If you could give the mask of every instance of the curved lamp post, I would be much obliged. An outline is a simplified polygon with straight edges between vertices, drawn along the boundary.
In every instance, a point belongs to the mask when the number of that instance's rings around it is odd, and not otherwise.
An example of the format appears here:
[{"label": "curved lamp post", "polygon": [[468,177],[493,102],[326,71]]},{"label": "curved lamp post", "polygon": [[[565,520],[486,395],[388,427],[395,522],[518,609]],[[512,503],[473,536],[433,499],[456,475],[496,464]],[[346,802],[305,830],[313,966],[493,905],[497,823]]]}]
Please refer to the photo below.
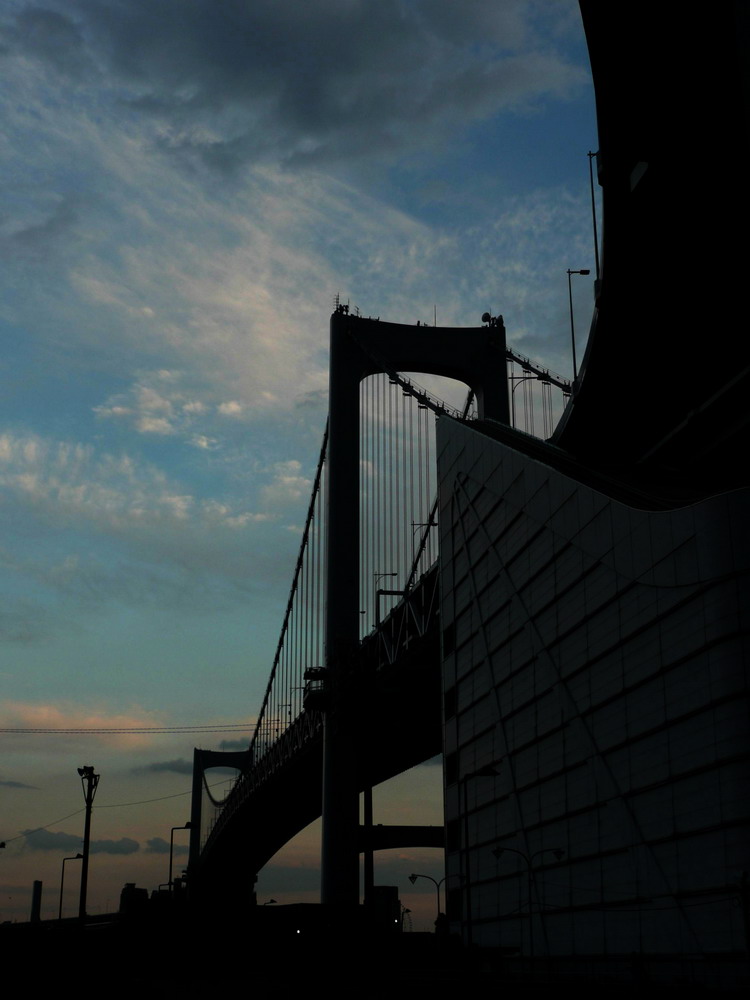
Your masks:
[{"label": "curved lamp post", "polygon": [[192,829],[192,824],[189,820],[186,824],[171,828],[170,835],[170,847],[169,870],[168,890],[171,895],[173,888],[173,877],[172,879],[173,863],[174,837],[174,832],[177,830]]},{"label": "curved lamp post", "polygon": [[58,916],[58,920],[62,919],[63,896],[65,872],[65,863],[70,860],[83,860],[83,854],[78,853],[74,856],[63,858],[62,862],[62,866],[60,886],[59,911]]},{"label": "curved lamp post", "polygon": [[445,881],[447,876],[439,880],[439,881],[428,875],[413,873],[408,876],[408,877],[413,886],[418,878],[422,878],[430,880],[436,886],[437,900],[437,917],[439,920],[441,914],[440,895],[440,886]]}]

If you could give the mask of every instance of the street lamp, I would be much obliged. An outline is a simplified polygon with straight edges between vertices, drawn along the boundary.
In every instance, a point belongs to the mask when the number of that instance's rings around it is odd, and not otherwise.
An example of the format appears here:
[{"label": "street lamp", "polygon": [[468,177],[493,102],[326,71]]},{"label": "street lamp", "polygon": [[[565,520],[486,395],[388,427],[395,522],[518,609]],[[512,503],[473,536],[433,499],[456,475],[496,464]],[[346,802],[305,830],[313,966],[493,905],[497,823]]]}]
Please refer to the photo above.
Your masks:
[{"label": "street lamp", "polygon": [[571,275],[576,274],[585,276],[590,274],[590,269],[585,269],[575,270],[567,269],[569,292],[569,301],[572,347],[573,368],[574,382],[576,381],[577,374],[574,317],[573,311],[572,292]]},{"label": "street lamp", "polygon": [[78,853],[74,856],[63,858],[62,863],[62,867],[60,887],[59,909],[58,920],[62,920],[63,895],[65,871],[65,863],[70,860],[83,860],[83,854]]},{"label": "street lamp", "polygon": [[428,875],[413,873],[408,876],[408,877],[413,886],[418,878],[423,878],[432,881],[436,888],[437,898],[437,913],[436,928],[437,930],[440,919],[441,912],[440,897],[440,885],[445,881],[446,877],[439,880],[439,881]]},{"label": "street lamp", "polygon": [[79,904],[79,919],[83,922],[86,917],[86,903],[90,841],[91,814],[94,799],[100,778],[100,774],[94,774],[94,766],[84,766],[77,769],[81,780],[85,803],[85,821],[80,895]]},{"label": "street lamp", "polygon": [[463,873],[465,882],[466,924],[466,946],[470,949],[473,943],[471,901],[471,886],[469,840],[468,809],[468,782],[474,778],[483,777],[496,777],[499,773],[494,765],[486,765],[463,776],[460,781],[463,786],[463,850],[464,860]]},{"label": "street lamp", "polygon": [[534,882],[533,869],[533,859],[547,852],[552,852],[557,860],[561,860],[566,852],[559,848],[544,848],[529,855],[517,849],[498,846],[492,850],[493,856],[498,860],[504,852],[514,853],[523,859],[527,867],[527,881],[529,924],[529,941],[530,959],[533,960],[534,956],[533,900],[533,886]]},{"label": "street lamp", "polygon": [[173,867],[174,832],[177,830],[188,829],[186,830],[192,829],[192,823],[188,821],[187,823],[182,826],[172,827],[170,833],[170,848],[169,871],[169,878],[168,885],[170,894],[172,893],[173,885],[172,873]]},{"label": "street lamp", "polygon": [[398,577],[398,572],[393,572],[379,573],[373,573],[375,586],[375,627],[379,630],[380,622],[380,596],[404,596],[404,590],[383,589],[378,587],[380,580],[386,578]]}]

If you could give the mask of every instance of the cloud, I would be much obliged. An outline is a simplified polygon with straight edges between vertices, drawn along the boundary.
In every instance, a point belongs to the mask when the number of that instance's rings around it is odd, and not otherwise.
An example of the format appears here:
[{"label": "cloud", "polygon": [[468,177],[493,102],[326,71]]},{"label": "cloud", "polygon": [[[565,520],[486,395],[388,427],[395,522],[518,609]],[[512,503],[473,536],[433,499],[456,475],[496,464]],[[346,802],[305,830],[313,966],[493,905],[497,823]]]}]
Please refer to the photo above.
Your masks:
[{"label": "cloud", "polygon": [[230,401],[219,404],[218,408],[218,412],[224,416],[239,417],[243,411],[243,405],[237,401]]},{"label": "cloud", "polygon": [[[43,829],[22,831],[26,846],[32,850],[39,851],[81,852],[83,845],[81,835],[73,835],[60,832],[53,832]],[[95,854],[126,855],[136,853],[140,847],[139,843],[131,838],[124,837],[117,840],[92,840],[90,846],[90,853]]]},{"label": "cloud", "polygon": [[180,758],[166,761],[153,762],[147,765],[143,765],[133,769],[131,773],[139,775],[157,773],[173,773],[192,776],[193,770],[193,766],[192,761]]},{"label": "cloud", "polygon": [[15,789],[34,790],[39,790],[37,786],[30,785],[20,782],[9,780],[0,780],[0,787]]},{"label": "cloud", "polygon": [[[170,854],[170,843],[159,836],[147,840],[145,850],[146,853],[160,854]],[[173,848],[173,856],[183,856],[189,854],[189,849],[188,845],[178,843],[174,843]]]},{"label": "cloud", "polygon": [[170,846],[169,842],[160,837],[156,837],[147,840],[145,849],[146,853],[163,854],[169,854],[170,850]]},{"label": "cloud", "polygon": [[84,69],[91,69],[85,51],[85,43],[78,25],[68,17],[53,10],[29,5],[20,10],[4,31],[4,42],[9,48],[22,50],[27,56],[35,57],[61,74],[78,78]]},{"label": "cloud", "polygon": [[249,740],[247,739],[229,740],[222,740],[219,745],[219,749],[222,751],[247,751]]},{"label": "cloud", "polygon": [[144,710],[128,713],[109,713],[105,711],[82,708],[78,705],[34,703],[4,700],[0,704],[0,729],[44,730],[66,730],[54,734],[55,744],[60,746],[63,741],[80,741],[82,737],[76,730],[104,730],[100,733],[86,732],[85,737],[86,745],[104,745],[109,749],[134,749],[150,745],[153,738],[147,733],[127,732],[126,730],[141,729],[159,726],[160,721],[155,715]]},{"label": "cloud", "polygon": [[272,467],[272,481],[262,489],[261,496],[265,506],[272,509],[289,506],[300,502],[310,495],[313,481],[300,473],[302,468],[300,461],[293,459],[275,463]]},{"label": "cloud", "polygon": [[[278,169],[297,160],[329,166],[350,158],[394,157],[400,170],[410,149],[433,162],[439,147],[452,149],[465,127],[509,106],[520,109],[568,92],[582,72],[559,54],[565,16],[548,12],[576,5],[473,4],[460,18],[433,2],[313,2],[287,10],[269,2],[216,4],[201,0],[178,6],[163,0],[102,1],[48,0],[54,24],[37,15],[43,8],[21,3],[6,15],[6,93],[24,92],[24,105],[6,96],[10,173],[19,178],[31,161],[38,175],[34,190],[14,190],[8,199],[6,233],[39,232],[36,243],[58,253],[44,235],[53,218],[68,225],[59,255],[60,281],[51,284],[49,267],[39,271],[34,295],[8,296],[3,307],[22,328],[36,329],[40,338],[91,350],[92,365],[116,370],[117,390],[149,357],[156,371],[181,367],[187,374],[182,388],[150,376],[94,402],[101,427],[129,427],[153,445],[181,441],[200,452],[220,451],[226,436],[259,414],[288,412],[298,402],[322,401],[326,380],[326,320],[335,291],[358,296],[360,306],[404,321],[429,316],[437,299],[441,322],[462,319],[474,301],[480,316],[490,296],[514,297],[497,265],[509,249],[504,240],[493,247],[486,232],[504,217],[501,200],[493,197],[493,222],[458,239],[384,204],[382,194],[369,200],[361,175]],[[253,162],[239,186],[218,185],[199,171],[175,172],[172,154],[227,168]],[[76,40],[76,62],[85,83],[75,83],[55,58],[62,30]],[[60,77],[64,95],[52,100],[49,84],[33,75],[39,64]],[[9,250],[18,287],[28,288],[28,273]],[[37,17],[30,37],[18,11]],[[406,203],[396,182],[391,204]],[[171,151],[169,160],[154,154],[154,146]]]},{"label": "cloud", "polygon": [[[189,519],[216,527],[222,525],[232,528],[252,522],[257,517],[252,512],[237,510],[211,499],[200,501],[170,482],[164,472],[154,465],[135,459],[125,453],[117,454],[99,451],[90,445],[45,439],[38,435],[0,434],[0,483],[8,495],[14,495],[39,516],[51,515],[58,525],[83,520],[89,525],[110,531],[129,531],[158,526],[175,526]],[[266,520],[268,515],[260,513],[256,519]]]},{"label": "cloud", "polygon": [[197,434],[190,439],[190,443],[195,447],[202,450],[210,450],[217,447],[218,443],[217,439],[208,437],[207,435]]},{"label": "cloud", "polygon": [[218,7],[210,0],[175,5],[169,0],[131,0],[127,5],[106,0],[47,0],[47,11],[28,3],[6,16],[3,40],[7,62],[37,68],[63,86],[91,89],[98,109],[104,93],[117,106],[120,120],[140,127],[139,148],[161,152],[194,175],[196,167],[240,180],[249,165],[300,166],[368,177],[375,163],[400,166],[459,146],[466,134],[503,112],[528,116],[544,101],[565,100],[579,91],[588,74],[563,53],[565,39],[581,29],[572,4],[540,5],[509,0],[501,5],[462,4],[460,17],[435,0],[364,0],[346,5],[337,0],[314,0],[291,8],[265,0],[248,5],[244,0],[226,0]]},{"label": "cloud", "polygon": [[165,435],[173,434],[175,432],[173,427],[167,418],[163,417],[150,417],[141,417],[138,422],[138,430],[143,433],[147,433]]},{"label": "cloud", "polygon": [[281,162],[326,164],[359,158],[393,158],[444,140],[445,135],[508,108],[522,113],[549,94],[563,99],[581,83],[582,71],[561,55],[556,39],[563,17],[535,18],[535,6],[516,0],[499,5],[462,4],[460,17],[433,0],[382,0],[343,4],[337,0],[314,0],[292,8],[269,1],[226,0],[218,7],[210,0],[175,5],[169,0],[130,0],[126,5],[99,0],[66,0],[65,6],[49,2],[60,11],[27,7],[8,19],[4,40],[7,52],[34,59],[65,78],[107,79],[131,110],[153,120],[161,148],[229,174],[246,162],[274,159]]},{"label": "cloud", "polygon": [[30,829],[22,831],[26,846],[32,850],[45,851],[80,852],[83,846],[83,841],[81,835],[73,835],[60,832],[53,832],[43,829]]},{"label": "cloud", "polygon": [[[140,775],[162,773],[172,773],[189,776],[193,775],[193,765],[192,760],[180,758],[174,760],[153,762],[146,765],[142,765],[132,769],[131,774]],[[247,750],[248,740],[243,741],[223,741],[220,748],[223,750],[230,749],[226,742],[237,742],[236,749]],[[222,773],[236,776],[236,768],[230,767],[217,767],[211,769],[213,773]]]},{"label": "cloud", "polygon": [[274,410],[288,406],[288,401],[276,391],[261,388],[244,403],[237,400],[221,401],[196,399],[197,392],[202,391],[204,395],[211,392],[210,382],[199,389],[194,385],[198,373],[173,372],[168,386],[158,385],[163,372],[145,371],[125,390],[112,395],[103,403],[94,406],[92,410],[97,420],[126,426],[142,435],[175,436],[197,448],[211,450],[221,446],[237,436],[236,425],[256,419],[270,408]]},{"label": "cloud", "polygon": [[25,223],[0,236],[0,255],[41,261],[49,257],[52,251],[63,247],[69,252],[74,239],[75,226],[79,218],[76,208],[76,199],[69,196],[61,196],[47,208],[42,221]]},{"label": "cloud", "polygon": [[124,837],[117,840],[96,840],[91,842],[91,853],[102,853],[114,855],[127,855],[135,853],[140,849],[139,843],[131,838]]},{"label": "cloud", "polygon": [[[189,484],[170,477],[155,464],[124,452],[110,452],[90,444],[50,440],[36,434],[0,433],[0,479],[7,530],[0,556],[0,564],[10,585],[0,620],[0,639],[28,643],[56,635],[65,625],[64,609],[51,602],[52,594],[80,607],[94,609],[114,600],[133,607],[169,608],[188,607],[201,614],[244,601],[256,586],[286,579],[295,549],[279,521],[283,510],[306,505],[309,480],[295,464],[280,470],[250,462],[236,446],[221,467],[187,472],[193,481]],[[200,487],[225,488],[225,497],[199,496]],[[266,496],[263,483],[273,487]]]},{"label": "cloud", "polygon": [[[112,398],[105,404],[94,407],[95,414],[102,419],[130,419],[140,433],[173,434],[178,430],[174,423],[177,418],[174,402],[144,382],[138,382],[132,386],[128,394],[121,394]],[[196,412],[196,405],[192,404],[189,409],[183,406],[183,413],[187,414]],[[163,373],[157,372],[150,377],[157,378],[163,377]]]}]

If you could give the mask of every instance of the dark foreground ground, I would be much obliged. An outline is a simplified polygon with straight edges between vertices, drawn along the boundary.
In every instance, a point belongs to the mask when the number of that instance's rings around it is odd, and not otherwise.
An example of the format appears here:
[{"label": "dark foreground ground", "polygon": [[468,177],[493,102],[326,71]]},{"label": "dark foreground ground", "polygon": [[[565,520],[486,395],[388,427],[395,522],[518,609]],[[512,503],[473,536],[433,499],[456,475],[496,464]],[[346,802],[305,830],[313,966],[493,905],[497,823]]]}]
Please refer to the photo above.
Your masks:
[{"label": "dark foreground ground", "polygon": [[81,996],[114,997],[203,997],[242,990],[245,995],[278,998],[331,992],[366,998],[501,996],[633,997],[642,992],[652,995],[661,989],[678,990],[680,997],[747,995],[747,964],[741,956],[712,967],[699,960],[690,973],[651,959],[647,965],[632,958],[609,968],[578,963],[578,968],[558,961],[556,968],[539,958],[532,973],[523,960],[489,950],[468,955],[457,940],[432,934],[365,934],[342,920],[339,925],[324,924],[295,927],[288,923],[261,928],[244,920],[243,926],[160,918],[125,922],[115,917],[95,920],[82,927],[74,921],[0,926],[0,944],[6,983],[16,982],[15,995],[38,989],[75,989]]}]

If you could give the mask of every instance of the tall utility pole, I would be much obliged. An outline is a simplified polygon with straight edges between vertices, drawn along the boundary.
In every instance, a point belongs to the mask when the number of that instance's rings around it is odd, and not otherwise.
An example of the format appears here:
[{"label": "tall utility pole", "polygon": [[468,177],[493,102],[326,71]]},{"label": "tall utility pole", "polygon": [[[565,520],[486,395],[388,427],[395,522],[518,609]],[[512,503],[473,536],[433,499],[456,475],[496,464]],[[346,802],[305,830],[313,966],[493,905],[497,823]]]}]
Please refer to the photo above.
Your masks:
[{"label": "tall utility pole", "polygon": [[94,766],[84,766],[78,769],[78,773],[81,778],[82,787],[86,806],[82,868],[80,889],[79,918],[81,922],[85,921],[86,915],[86,904],[91,822],[92,806],[100,778],[100,774],[94,774]]}]

